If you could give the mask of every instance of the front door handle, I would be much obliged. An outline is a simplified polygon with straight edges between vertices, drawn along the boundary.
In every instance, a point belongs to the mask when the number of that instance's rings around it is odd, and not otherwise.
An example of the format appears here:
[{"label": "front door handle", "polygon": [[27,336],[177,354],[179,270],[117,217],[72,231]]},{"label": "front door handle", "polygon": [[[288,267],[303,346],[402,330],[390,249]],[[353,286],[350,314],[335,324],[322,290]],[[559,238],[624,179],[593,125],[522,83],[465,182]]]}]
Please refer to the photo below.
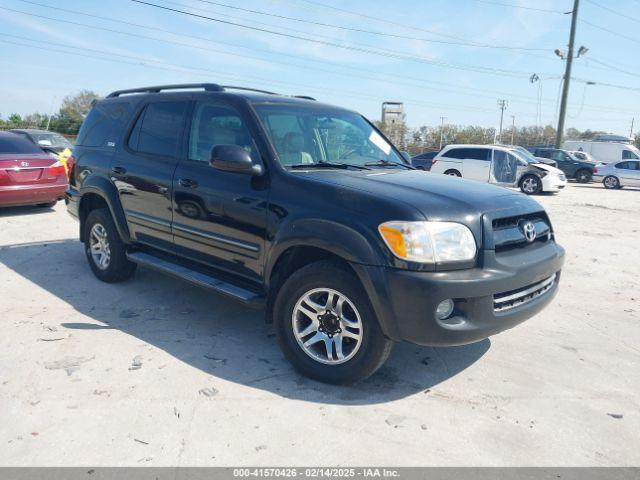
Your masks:
[{"label": "front door handle", "polygon": [[111,172],[115,174],[122,175],[126,173],[126,169],[123,167],[117,166],[115,166],[111,168]]},{"label": "front door handle", "polygon": [[198,184],[198,182],[194,180],[186,178],[184,178],[178,180],[179,185],[186,188],[197,188]]}]

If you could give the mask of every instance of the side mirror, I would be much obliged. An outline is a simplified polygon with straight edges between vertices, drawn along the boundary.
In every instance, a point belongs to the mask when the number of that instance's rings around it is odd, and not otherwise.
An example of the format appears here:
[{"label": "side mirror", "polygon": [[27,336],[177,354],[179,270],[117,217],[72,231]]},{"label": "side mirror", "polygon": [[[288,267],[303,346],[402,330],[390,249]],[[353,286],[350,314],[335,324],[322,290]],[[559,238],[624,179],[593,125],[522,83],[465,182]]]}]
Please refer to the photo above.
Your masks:
[{"label": "side mirror", "polygon": [[408,152],[404,151],[400,151],[401,155],[408,164],[411,165],[412,163],[412,159],[411,155]]},{"label": "side mirror", "polygon": [[254,164],[249,153],[243,147],[236,145],[217,145],[212,149],[210,161],[211,166],[219,170],[223,171],[239,173],[247,173],[253,175],[261,175],[263,172],[262,166]]}]

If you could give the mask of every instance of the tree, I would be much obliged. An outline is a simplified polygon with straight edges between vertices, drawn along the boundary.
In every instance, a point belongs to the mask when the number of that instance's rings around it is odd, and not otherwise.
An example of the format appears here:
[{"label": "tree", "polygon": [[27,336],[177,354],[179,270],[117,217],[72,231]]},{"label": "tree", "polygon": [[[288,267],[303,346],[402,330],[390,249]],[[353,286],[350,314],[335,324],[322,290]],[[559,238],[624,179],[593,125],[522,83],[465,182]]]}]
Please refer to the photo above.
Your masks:
[{"label": "tree", "polygon": [[92,91],[87,90],[83,90],[74,95],[70,95],[64,98],[58,114],[51,119],[51,124],[50,129],[61,133],[74,135],[77,134],[82,122],[90,110],[94,101],[100,98],[98,94]]}]

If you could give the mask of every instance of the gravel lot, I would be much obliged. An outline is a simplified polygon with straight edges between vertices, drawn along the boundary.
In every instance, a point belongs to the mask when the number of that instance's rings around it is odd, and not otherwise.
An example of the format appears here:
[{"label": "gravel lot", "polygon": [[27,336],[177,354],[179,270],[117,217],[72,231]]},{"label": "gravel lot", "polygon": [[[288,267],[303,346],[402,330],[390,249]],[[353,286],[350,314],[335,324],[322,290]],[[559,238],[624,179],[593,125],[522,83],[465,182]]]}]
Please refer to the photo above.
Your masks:
[{"label": "gravel lot", "polygon": [[285,362],[262,315],[190,285],[141,269],[131,281],[115,285],[102,284],[92,276],[77,238],[77,225],[67,214],[62,202],[53,210],[14,208],[0,211],[0,317],[4,329],[0,341],[0,465],[96,466],[151,465],[548,465],[639,465],[640,457],[640,190],[605,191],[600,185],[571,185],[558,195],[538,197],[549,213],[568,256],[557,301],[541,314],[514,329],[472,346],[436,349],[398,344],[387,364],[374,377],[354,387],[331,387],[299,377]]}]

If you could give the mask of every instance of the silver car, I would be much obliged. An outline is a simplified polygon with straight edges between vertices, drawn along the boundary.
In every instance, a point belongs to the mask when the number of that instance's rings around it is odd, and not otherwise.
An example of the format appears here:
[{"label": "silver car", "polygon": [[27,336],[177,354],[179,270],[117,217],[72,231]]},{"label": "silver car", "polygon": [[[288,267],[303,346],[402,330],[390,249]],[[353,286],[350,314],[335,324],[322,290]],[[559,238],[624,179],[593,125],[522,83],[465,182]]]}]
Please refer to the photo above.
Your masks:
[{"label": "silver car", "polygon": [[593,180],[602,180],[604,187],[610,189],[618,189],[626,186],[633,187],[640,187],[640,161],[636,160],[627,160],[614,163],[604,164],[598,164],[594,169]]}]

